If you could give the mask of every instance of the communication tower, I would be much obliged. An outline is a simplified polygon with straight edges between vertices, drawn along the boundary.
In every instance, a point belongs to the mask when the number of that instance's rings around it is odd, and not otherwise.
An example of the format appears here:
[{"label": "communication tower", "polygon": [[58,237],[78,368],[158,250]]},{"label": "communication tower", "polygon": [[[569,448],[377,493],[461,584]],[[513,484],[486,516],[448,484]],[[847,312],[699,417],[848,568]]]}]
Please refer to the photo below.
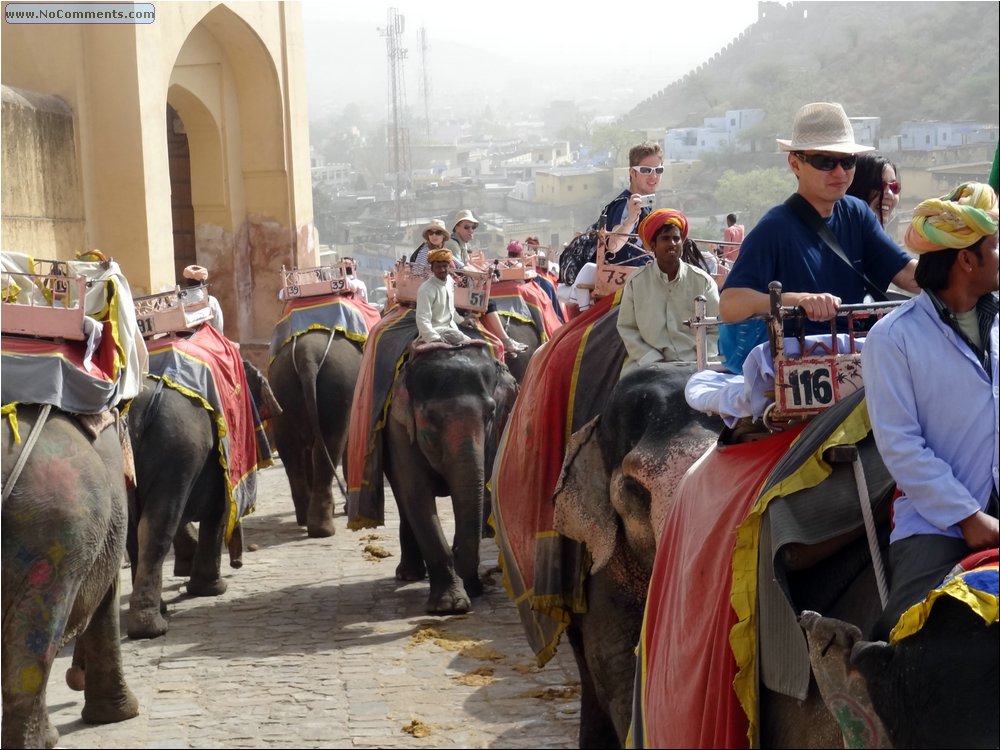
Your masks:
[{"label": "communication tower", "polygon": [[405,18],[398,13],[396,8],[389,8],[387,12],[387,24],[385,28],[378,28],[379,32],[386,40],[389,86],[387,140],[388,152],[388,163],[395,176],[395,202],[397,227],[403,219],[401,207],[401,194],[410,181],[410,151],[408,130],[405,123],[406,111],[406,103],[404,73],[404,62],[407,56],[407,50],[403,48],[401,39],[405,25]]},{"label": "communication tower", "polygon": [[425,113],[425,127],[426,139],[429,144],[430,141],[429,99],[430,97],[430,86],[428,66],[428,47],[425,28],[421,27],[420,31],[421,49],[422,87],[422,95]]}]

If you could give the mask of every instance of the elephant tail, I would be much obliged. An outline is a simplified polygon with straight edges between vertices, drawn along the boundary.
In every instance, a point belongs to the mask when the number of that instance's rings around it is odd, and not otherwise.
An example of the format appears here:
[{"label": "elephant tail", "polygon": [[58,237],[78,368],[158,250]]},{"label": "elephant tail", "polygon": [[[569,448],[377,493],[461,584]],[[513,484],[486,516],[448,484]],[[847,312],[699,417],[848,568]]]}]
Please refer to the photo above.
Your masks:
[{"label": "elephant tail", "polygon": [[319,379],[319,374],[326,362],[327,355],[336,333],[332,331],[322,356],[315,360],[304,351],[300,353],[293,348],[293,363],[300,380],[308,419],[308,427],[312,434],[310,443],[319,446],[324,457],[330,466],[335,466],[334,462],[327,450],[326,444],[320,422],[317,384]]}]

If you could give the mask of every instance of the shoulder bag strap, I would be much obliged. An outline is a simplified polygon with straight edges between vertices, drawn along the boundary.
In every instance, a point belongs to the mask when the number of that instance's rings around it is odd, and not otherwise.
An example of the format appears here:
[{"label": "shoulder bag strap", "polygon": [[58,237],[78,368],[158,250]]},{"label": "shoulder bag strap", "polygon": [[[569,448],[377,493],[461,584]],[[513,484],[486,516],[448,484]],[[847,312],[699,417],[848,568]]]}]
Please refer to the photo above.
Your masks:
[{"label": "shoulder bag strap", "polygon": [[794,193],[784,202],[809,228],[813,230],[834,253],[841,260],[863,281],[866,289],[875,301],[886,301],[889,297],[880,289],[863,273],[854,266],[847,257],[836,238],[811,204],[798,193]]}]

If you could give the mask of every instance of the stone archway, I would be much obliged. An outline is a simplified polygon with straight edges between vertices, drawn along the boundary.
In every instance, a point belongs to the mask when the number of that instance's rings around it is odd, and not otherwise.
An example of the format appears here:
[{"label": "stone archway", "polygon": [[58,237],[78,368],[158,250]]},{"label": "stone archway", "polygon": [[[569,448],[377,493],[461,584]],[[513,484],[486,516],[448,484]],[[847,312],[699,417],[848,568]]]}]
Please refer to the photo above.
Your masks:
[{"label": "stone archway", "polygon": [[266,342],[280,310],[277,298],[280,265],[298,264],[299,254],[310,252],[311,231],[300,232],[295,219],[291,166],[287,152],[288,119],[278,69],[278,56],[241,17],[222,4],[208,13],[189,33],[177,55],[170,78],[166,103],[176,111],[186,133],[190,154],[190,180],[196,262],[209,268],[213,291],[225,311],[227,335],[242,342]]}]

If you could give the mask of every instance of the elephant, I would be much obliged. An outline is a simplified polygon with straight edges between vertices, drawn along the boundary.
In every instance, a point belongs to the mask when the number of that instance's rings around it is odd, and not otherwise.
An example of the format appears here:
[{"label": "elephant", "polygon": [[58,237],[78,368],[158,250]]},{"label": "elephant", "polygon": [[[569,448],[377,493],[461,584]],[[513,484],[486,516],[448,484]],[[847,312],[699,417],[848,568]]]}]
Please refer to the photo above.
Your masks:
[{"label": "elephant", "polygon": [[333,483],[336,477],[336,465],[346,459],[346,446],[351,404],[362,358],[360,346],[339,333],[334,334],[324,331],[310,331],[295,338],[281,349],[270,365],[268,375],[271,387],[283,411],[273,421],[274,438],[290,485],[298,525],[306,526],[308,537],[330,537],[335,533]]},{"label": "elephant", "polygon": [[989,626],[966,605],[946,596],[934,602],[925,625],[916,633],[895,643],[863,641],[861,629],[850,623],[806,610],[798,619],[808,641],[812,669],[829,713],[840,721],[846,747],[931,747],[996,748],[1000,739],[998,653],[1000,637],[995,619]]},{"label": "elephant", "polygon": [[[479,547],[483,524],[485,475],[492,465],[496,443],[517,392],[517,384],[505,365],[496,361],[484,346],[432,347],[411,357],[395,381],[383,445],[383,465],[399,508],[401,561],[396,570],[397,579],[410,581],[429,576],[430,590],[425,611],[431,614],[457,614],[469,611],[472,598],[483,592],[479,574]],[[455,520],[454,544],[449,547],[436,512],[436,497],[451,496]]]},{"label": "elephant", "polygon": [[[2,504],[2,592],[3,644],[2,689],[3,696],[2,747],[54,747],[60,736],[47,714],[46,689],[52,664],[62,646],[76,637],[77,652],[91,665],[86,675],[82,719],[89,723],[116,723],[139,715],[138,701],[125,682],[120,649],[118,594],[120,572],[126,540],[127,506],[123,452],[117,429],[110,427],[95,435],[73,416],[53,408],[41,425],[39,406],[19,404],[15,415],[22,441],[16,444],[9,428],[3,431],[3,486],[11,493]],[[10,476],[36,428],[39,434],[18,477]],[[70,687],[79,687],[68,673]]]},{"label": "elephant", "polygon": [[535,326],[515,318],[504,318],[505,327],[510,338],[528,347],[514,357],[506,357],[506,362],[511,374],[518,384],[522,383],[531,358],[541,344],[541,338]]},{"label": "elephant", "polygon": [[571,612],[567,632],[581,678],[580,747],[623,747],[631,720],[635,656],[660,527],[670,505],[674,488],[687,469],[716,442],[723,425],[720,419],[690,409],[684,397],[684,386],[696,367],[693,363],[670,362],[641,367],[620,379],[602,413],[571,436],[554,498],[554,530],[584,545],[593,563],[585,580],[586,612]]},{"label": "elephant", "polygon": [[[226,528],[227,493],[226,481],[220,461],[218,433],[212,413],[195,400],[151,377],[146,377],[143,390],[132,402],[129,409],[129,426],[136,468],[136,488],[129,493],[127,549],[131,566],[133,584],[127,619],[127,633],[130,638],[156,638],[168,630],[161,599],[163,563],[172,544],[175,550],[174,576],[190,576],[186,592],[193,596],[218,596],[225,592],[228,584],[220,577],[221,558]],[[247,383],[253,403],[260,404],[260,415],[263,420],[281,411],[265,376],[246,360],[242,360]],[[190,536],[190,522],[199,523],[197,541]]]}]

